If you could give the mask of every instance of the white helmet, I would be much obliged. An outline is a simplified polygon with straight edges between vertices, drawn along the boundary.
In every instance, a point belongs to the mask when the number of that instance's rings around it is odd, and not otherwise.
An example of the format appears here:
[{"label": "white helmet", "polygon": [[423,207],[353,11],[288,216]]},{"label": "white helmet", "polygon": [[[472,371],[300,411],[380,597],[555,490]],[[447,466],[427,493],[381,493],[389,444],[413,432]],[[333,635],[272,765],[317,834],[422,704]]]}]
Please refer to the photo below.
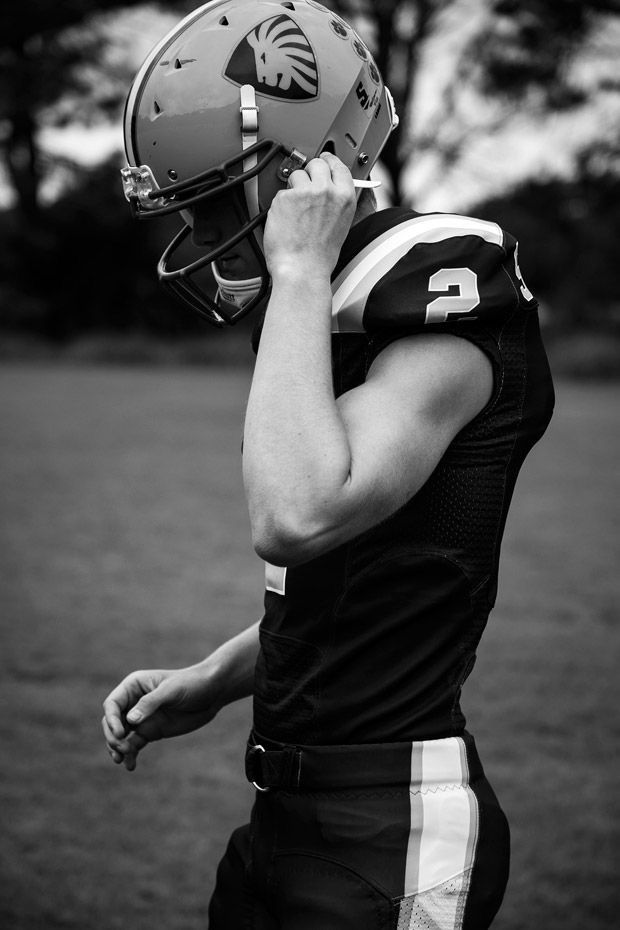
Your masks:
[{"label": "white helmet", "polygon": [[[364,42],[346,22],[314,0],[214,0],[191,13],[154,48],[138,72],[128,96],[124,122],[125,146],[129,165],[122,172],[125,195],[137,217],[154,217],[179,211],[186,223],[164,252],[158,266],[159,278],[210,322],[220,326],[233,323],[252,310],[268,291],[269,278],[260,244],[262,227],[274,195],[286,186],[289,174],[323,151],[332,151],[349,167],[354,179],[365,180],[398,120],[391,97]],[[178,251],[192,230],[192,207],[227,194],[239,224],[238,232],[196,260],[175,268]],[[243,238],[248,238],[261,266],[261,276],[240,282],[226,279],[217,268],[217,259]],[[211,264],[219,290],[213,301],[200,275]]]}]

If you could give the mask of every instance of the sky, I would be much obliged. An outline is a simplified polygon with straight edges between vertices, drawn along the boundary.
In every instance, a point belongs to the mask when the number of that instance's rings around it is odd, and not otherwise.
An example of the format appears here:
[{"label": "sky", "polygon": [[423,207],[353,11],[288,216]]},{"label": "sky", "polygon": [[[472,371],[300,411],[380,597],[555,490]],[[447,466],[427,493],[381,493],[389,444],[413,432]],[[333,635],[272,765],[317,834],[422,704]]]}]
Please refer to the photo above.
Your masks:
[{"label": "sky", "polygon": [[[620,93],[598,93],[586,106],[569,113],[543,116],[529,110],[506,115],[494,102],[477,97],[464,86],[457,97],[457,123],[441,124],[439,99],[446,81],[450,79],[452,65],[471,32],[478,28],[486,6],[477,0],[461,0],[440,36],[427,42],[412,107],[412,132],[421,134],[434,122],[442,134],[459,133],[458,122],[467,128],[467,138],[458,160],[446,170],[431,151],[414,158],[405,175],[405,188],[417,210],[464,211],[472,204],[516,186],[530,177],[571,176],[577,155],[593,138],[613,138],[620,123]],[[142,7],[103,16],[99,20],[111,40],[104,65],[104,73],[116,74],[121,70],[135,72],[153,45],[177,22],[177,15],[163,13],[147,3]],[[122,165],[122,132],[120,118],[113,124],[96,124],[87,128],[70,121],[60,129],[49,124],[41,131],[40,142],[44,151],[89,166],[117,152]],[[590,91],[603,77],[617,78],[617,64],[620,45],[620,23],[609,20],[595,33],[573,66],[573,80]],[[44,199],[53,199],[67,180],[67,169],[50,178],[42,191]],[[389,204],[387,179],[379,164],[372,175],[385,181],[378,193],[379,207]],[[0,206],[10,204],[10,191],[0,177]],[[93,94],[102,79],[102,70],[92,70]],[[71,109],[73,101],[66,101],[65,108]]]}]

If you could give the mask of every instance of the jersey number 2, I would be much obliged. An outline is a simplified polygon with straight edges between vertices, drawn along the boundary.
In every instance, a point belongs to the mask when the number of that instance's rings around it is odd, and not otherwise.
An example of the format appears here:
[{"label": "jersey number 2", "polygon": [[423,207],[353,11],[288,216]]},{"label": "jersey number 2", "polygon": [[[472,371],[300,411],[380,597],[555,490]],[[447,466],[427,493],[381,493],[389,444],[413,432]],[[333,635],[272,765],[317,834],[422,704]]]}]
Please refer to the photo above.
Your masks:
[{"label": "jersey number 2", "polygon": [[440,323],[448,321],[451,314],[463,315],[470,312],[480,304],[480,298],[477,283],[477,274],[467,267],[455,268],[443,268],[431,275],[428,284],[429,292],[447,291],[452,287],[457,287],[459,292],[438,297],[430,302],[426,308],[425,323]]}]

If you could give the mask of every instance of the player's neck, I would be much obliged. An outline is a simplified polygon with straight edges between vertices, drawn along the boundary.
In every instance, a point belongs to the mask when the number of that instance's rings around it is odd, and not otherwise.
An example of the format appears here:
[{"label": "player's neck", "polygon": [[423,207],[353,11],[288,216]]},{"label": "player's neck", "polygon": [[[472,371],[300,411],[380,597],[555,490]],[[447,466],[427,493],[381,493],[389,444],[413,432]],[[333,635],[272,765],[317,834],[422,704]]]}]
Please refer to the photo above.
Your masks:
[{"label": "player's neck", "polygon": [[377,211],[377,204],[374,192],[370,189],[363,189],[358,200],[356,210],[350,227],[352,227],[365,218],[373,213]]}]

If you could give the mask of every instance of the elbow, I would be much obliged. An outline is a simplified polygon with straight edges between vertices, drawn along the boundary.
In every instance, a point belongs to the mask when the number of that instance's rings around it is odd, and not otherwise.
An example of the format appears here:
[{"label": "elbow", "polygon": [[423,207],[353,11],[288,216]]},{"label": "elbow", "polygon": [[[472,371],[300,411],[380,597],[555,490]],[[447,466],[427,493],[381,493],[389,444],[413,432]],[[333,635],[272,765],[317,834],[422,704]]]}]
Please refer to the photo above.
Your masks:
[{"label": "elbow", "polygon": [[261,559],[273,565],[288,567],[308,561],[326,551],[325,534],[320,527],[312,525],[308,520],[295,519],[291,514],[284,516],[256,517],[251,520],[252,544],[255,551]]}]

